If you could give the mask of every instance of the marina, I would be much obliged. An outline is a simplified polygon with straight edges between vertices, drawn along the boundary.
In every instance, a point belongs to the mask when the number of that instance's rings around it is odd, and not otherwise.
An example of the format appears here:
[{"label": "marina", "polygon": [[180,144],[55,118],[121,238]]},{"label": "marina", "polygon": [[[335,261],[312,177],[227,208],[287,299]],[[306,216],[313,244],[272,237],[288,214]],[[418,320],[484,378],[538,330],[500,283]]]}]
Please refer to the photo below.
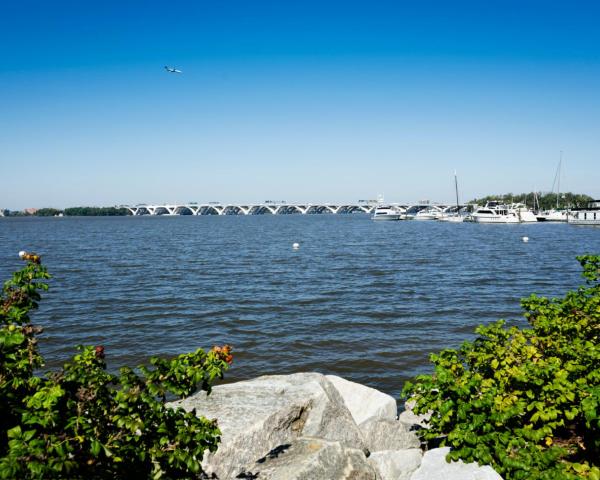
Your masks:
[{"label": "marina", "polygon": [[201,204],[197,203],[179,204],[143,204],[132,206],[123,205],[118,208],[124,208],[134,216],[199,216],[222,215],[301,215],[356,214],[365,213],[371,215],[372,219],[380,221],[417,220],[437,220],[454,222],[470,221],[478,223],[522,223],[542,221],[567,221],[568,210],[535,213],[524,204],[514,203],[508,205],[498,201],[489,202],[484,207],[474,204],[453,204],[421,202],[412,204],[386,203],[382,198],[377,201],[350,203],[303,203],[269,202],[257,204],[223,204],[215,202]]}]

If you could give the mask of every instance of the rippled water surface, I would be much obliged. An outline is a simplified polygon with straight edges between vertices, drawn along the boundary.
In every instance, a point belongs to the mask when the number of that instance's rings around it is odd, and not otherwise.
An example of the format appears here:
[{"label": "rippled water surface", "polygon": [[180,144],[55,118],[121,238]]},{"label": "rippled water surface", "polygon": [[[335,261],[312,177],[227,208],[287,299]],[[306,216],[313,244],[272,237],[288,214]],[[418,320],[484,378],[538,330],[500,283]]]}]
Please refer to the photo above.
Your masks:
[{"label": "rippled water surface", "polygon": [[[21,265],[16,253],[23,249],[39,252],[55,278],[34,320],[46,328],[40,345],[50,368],[66,360],[76,344],[104,344],[111,368],[141,363],[152,354],[172,355],[224,343],[234,345],[236,361],[226,377],[231,380],[270,374],[312,370],[341,375],[397,396],[405,379],[429,371],[428,354],[472,338],[473,327],[503,317],[521,325],[519,299],[533,292],[555,297],[580,284],[576,254],[600,252],[600,229],[556,224],[506,225],[450,224],[433,222],[373,222],[365,215],[267,216],[20,218],[0,219],[0,278],[4,280]],[[291,247],[295,241],[302,246],[295,252]],[[529,244],[521,241],[522,235],[530,237]]]}]

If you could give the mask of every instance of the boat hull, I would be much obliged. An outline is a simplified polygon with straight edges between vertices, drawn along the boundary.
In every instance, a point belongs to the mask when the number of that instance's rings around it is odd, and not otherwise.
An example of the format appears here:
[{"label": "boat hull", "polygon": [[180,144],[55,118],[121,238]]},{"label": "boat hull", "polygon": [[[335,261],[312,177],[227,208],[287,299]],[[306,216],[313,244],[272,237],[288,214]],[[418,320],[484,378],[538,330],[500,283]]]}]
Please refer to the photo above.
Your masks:
[{"label": "boat hull", "polygon": [[568,216],[567,212],[561,211],[552,211],[550,212],[542,213],[537,215],[537,221],[558,222],[568,222]]},{"label": "boat hull", "polygon": [[600,209],[593,209],[595,210],[579,211],[573,212],[568,218],[568,223],[572,225],[591,225],[600,226]]},{"label": "boat hull", "polygon": [[446,217],[442,217],[437,219],[440,221],[441,221],[453,223],[461,223],[465,221],[465,217],[463,216],[450,216]]},{"label": "boat hull", "polygon": [[521,222],[527,223],[532,222],[536,222],[539,220],[538,219],[534,213],[528,210],[526,211],[519,211],[518,214],[520,218]]},{"label": "boat hull", "polygon": [[476,223],[497,224],[516,224],[521,223],[518,217],[500,215],[496,216],[472,216],[472,221]]},{"label": "boat hull", "polygon": [[592,220],[586,220],[572,219],[570,218],[567,222],[571,225],[585,225],[600,226],[600,219],[596,220],[590,219]]},{"label": "boat hull", "polygon": [[385,215],[380,215],[374,216],[373,215],[372,220],[377,221],[395,221],[404,220],[406,219],[406,215],[402,214],[387,214]]}]

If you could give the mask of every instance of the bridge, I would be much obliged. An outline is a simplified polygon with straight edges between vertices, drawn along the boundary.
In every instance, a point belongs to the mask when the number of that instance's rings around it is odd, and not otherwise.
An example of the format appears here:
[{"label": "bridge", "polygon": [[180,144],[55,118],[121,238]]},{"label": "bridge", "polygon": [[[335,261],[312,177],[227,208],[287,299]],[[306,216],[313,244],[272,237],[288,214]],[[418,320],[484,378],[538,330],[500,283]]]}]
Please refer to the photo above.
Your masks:
[{"label": "bridge", "polygon": [[[150,215],[154,216],[161,215],[266,215],[303,214],[337,214],[372,213],[381,202],[370,200],[360,201],[356,203],[304,203],[293,204],[281,201],[281,202],[268,201],[254,204],[224,204],[217,202],[201,203],[145,204],[139,204],[134,206],[122,205],[121,208],[126,208],[133,215]],[[415,213],[424,208],[433,207],[438,209],[453,208],[447,204],[431,203],[425,202],[402,204],[396,203],[388,204],[400,207],[410,213]]]},{"label": "bridge", "polygon": [[249,215],[258,215],[271,214],[275,215],[290,214],[336,214],[371,213],[375,208],[377,204],[367,203],[358,203],[336,204],[327,203],[311,204],[295,204],[266,202],[258,204],[226,204],[214,203],[198,204],[194,203],[180,204],[143,204],[132,206],[123,205],[122,207],[130,211],[132,215]]}]

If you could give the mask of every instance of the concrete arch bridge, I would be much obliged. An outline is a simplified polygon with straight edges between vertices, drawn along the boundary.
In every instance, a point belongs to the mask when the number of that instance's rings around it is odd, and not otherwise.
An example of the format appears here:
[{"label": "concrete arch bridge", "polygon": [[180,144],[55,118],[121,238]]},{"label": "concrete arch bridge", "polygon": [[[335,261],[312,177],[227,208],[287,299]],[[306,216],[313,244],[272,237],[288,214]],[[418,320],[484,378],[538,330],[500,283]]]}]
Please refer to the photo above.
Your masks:
[{"label": "concrete arch bridge", "polygon": [[132,206],[122,206],[135,215],[259,215],[308,214],[340,214],[363,213],[371,213],[376,206],[368,204],[291,204],[284,203],[242,204],[218,204],[214,203],[202,204],[188,203],[190,204],[143,204]]}]

